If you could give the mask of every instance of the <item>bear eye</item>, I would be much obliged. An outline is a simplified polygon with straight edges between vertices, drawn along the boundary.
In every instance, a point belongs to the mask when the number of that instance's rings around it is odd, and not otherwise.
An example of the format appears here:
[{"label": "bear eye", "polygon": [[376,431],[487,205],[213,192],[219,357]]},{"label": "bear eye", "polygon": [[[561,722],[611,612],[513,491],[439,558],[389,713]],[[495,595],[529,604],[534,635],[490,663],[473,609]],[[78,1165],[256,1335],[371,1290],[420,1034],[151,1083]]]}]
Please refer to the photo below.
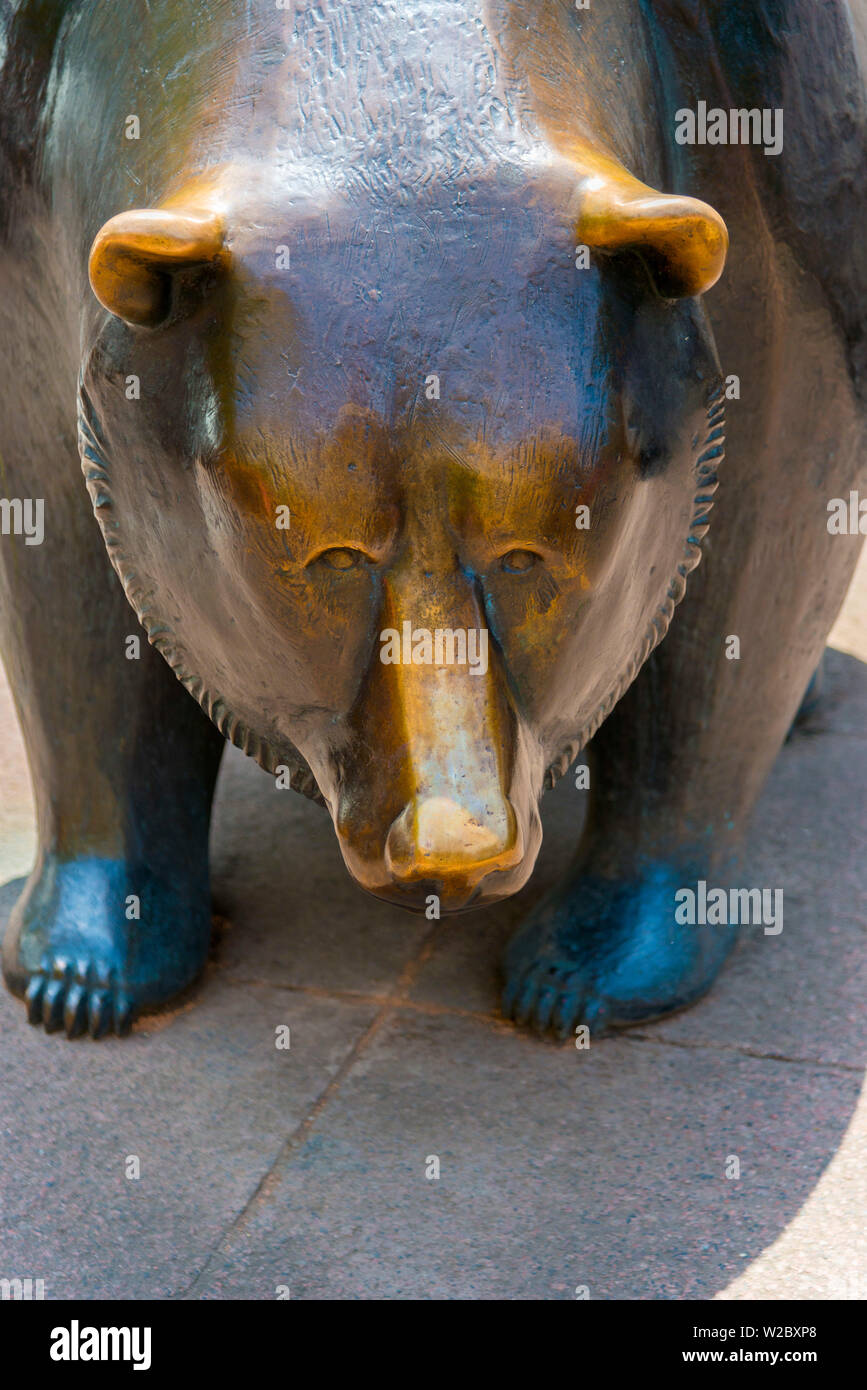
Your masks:
[{"label": "bear eye", "polygon": [[532,569],[542,558],[534,552],[524,549],[514,549],[503,556],[500,563],[503,570],[510,573],[525,573]]},{"label": "bear eye", "polygon": [[363,558],[361,552],[347,547],[335,547],[322,552],[317,558],[329,567],[336,570],[348,570],[357,566]]}]

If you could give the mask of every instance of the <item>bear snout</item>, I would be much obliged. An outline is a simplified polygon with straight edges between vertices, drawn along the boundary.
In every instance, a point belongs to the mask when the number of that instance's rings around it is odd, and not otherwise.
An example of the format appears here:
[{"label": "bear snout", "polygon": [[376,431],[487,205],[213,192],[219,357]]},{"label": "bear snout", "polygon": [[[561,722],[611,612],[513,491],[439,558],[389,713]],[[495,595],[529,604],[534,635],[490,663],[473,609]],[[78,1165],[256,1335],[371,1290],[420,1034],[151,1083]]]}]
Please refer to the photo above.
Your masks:
[{"label": "bear snout", "polygon": [[493,875],[518,868],[524,856],[523,835],[513,808],[507,799],[499,797],[486,805],[482,813],[472,813],[452,799],[444,796],[432,796],[409,802],[392,823],[386,841],[384,859],[390,879],[399,890],[427,888],[439,898],[444,911],[459,909],[478,896],[483,897],[483,883]]}]

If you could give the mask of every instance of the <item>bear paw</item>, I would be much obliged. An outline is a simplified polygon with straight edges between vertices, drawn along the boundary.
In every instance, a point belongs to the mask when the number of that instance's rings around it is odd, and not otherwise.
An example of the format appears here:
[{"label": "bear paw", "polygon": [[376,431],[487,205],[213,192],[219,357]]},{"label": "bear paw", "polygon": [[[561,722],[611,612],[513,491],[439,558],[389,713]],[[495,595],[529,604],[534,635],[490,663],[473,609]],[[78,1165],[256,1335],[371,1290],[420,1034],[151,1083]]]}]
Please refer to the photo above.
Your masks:
[{"label": "bear paw", "polygon": [[122,1037],[130,1031],[133,1015],[133,1000],[126,990],[112,981],[110,974],[85,961],[71,963],[61,957],[52,958],[44,957],[40,969],[31,974],[24,995],[29,1023],[36,1025],[42,1024],[48,1033],[65,1029],[67,1037],[73,1038],[85,1033],[97,1039],[112,1030]]},{"label": "bear paw", "polygon": [[124,1036],[140,1012],[159,1007],[186,989],[200,974],[207,957],[211,924],[206,872],[186,872],[182,866],[170,883],[152,876],[145,867],[108,859],[92,858],[62,861],[45,855],[12,911],[3,943],[3,975],[10,990],[26,1002],[28,1021],[51,1032],[64,1030],[70,1039],[86,1033],[96,1039],[110,1032]]},{"label": "bear paw", "polygon": [[708,990],[736,939],[737,929],[730,926],[679,926],[675,921],[675,892],[691,879],[668,866],[656,866],[640,879],[626,882],[580,877],[557,887],[542,900],[506,948],[502,1011],[517,1022],[564,1040],[584,1023],[594,1038],[611,1029],[652,1021],[692,1004]]}]

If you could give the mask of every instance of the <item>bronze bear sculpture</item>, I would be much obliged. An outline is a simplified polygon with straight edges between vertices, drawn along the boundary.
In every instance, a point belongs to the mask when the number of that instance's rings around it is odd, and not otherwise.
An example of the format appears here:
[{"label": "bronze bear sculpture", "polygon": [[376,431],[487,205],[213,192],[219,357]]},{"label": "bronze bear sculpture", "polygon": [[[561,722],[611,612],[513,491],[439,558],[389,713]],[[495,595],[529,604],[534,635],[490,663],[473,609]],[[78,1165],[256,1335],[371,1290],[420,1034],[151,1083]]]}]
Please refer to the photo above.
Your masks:
[{"label": "bronze bear sculpture", "polygon": [[826,508],[864,477],[867,282],[864,16],[843,0],[427,0],[184,0],[18,0],[2,7],[0,272],[3,534],[0,538],[0,638],[28,749],[38,812],[39,856],[5,933],[3,975],[36,1024],[99,1037],[183,991],[202,971],[210,934],[207,824],[224,738],[329,808],[348,870],[369,892],[419,911],[434,895],[445,913],[498,900],[527,882],[540,844],[539,798],[591,740],[591,808],[572,870],[530,915],[507,951],[504,1009],[559,1037],[660,1016],[702,995],[736,938],[735,925],[682,927],[673,914],[678,889],[732,877],[750,812],[813,674],[857,560],[861,537],[830,534]]}]

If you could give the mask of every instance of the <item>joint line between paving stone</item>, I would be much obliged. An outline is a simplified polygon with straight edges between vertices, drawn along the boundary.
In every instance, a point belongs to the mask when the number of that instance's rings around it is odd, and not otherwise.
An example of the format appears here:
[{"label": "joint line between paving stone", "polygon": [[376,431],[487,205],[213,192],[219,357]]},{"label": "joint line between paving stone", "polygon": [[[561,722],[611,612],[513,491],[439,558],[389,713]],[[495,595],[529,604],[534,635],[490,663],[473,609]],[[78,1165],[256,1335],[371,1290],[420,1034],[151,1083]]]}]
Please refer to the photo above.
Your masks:
[{"label": "joint line between paving stone", "polygon": [[205,1279],[218,1252],[244,1230],[255,1208],[270,1195],[283,1171],[353,1067],[390,1016],[400,1006],[432,951],[438,927],[434,926],[424,937],[415,956],[409,960],[398,978],[395,993],[386,1000],[368,1026],[350,1049],[343,1061],[304,1117],[284,1142],[267,1171],[262,1176],[245,1204],[220,1235],[198,1273],[177,1298],[181,1300],[192,1297]]},{"label": "joint line between paving stone", "polygon": [[861,1075],[863,1069],[858,1065],[804,1057],[795,1057],[779,1054],[764,1052],[745,1045],[706,1041],[695,1041],[658,1037],[638,1029],[622,1030],[622,1035],[626,1041],[644,1041],[660,1045],[692,1050],[724,1051],[759,1060],[766,1060],[810,1067],[817,1069],[843,1072]]}]

